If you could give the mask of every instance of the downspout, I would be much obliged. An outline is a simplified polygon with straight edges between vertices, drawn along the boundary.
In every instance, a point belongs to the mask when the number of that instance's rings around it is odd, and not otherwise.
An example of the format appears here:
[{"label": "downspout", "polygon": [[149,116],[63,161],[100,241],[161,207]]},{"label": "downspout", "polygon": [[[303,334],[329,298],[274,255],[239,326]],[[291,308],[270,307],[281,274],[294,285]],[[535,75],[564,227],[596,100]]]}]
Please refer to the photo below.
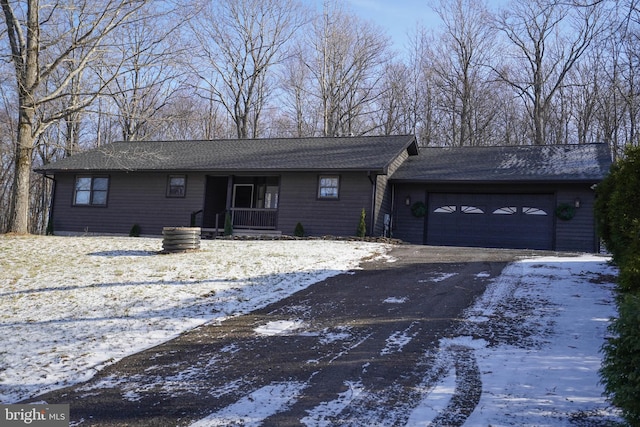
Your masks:
[{"label": "downspout", "polygon": [[368,171],[367,175],[372,186],[371,207],[371,219],[370,228],[371,232],[370,234],[372,237],[375,229],[375,218],[376,214],[375,210],[376,202],[376,190],[377,188],[376,183],[376,179],[372,178],[372,174],[371,171]]},{"label": "downspout", "polygon": [[48,214],[47,225],[45,229],[45,235],[49,235],[49,231],[51,228],[51,234],[54,235],[53,226],[53,219],[54,207],[55,203],[56,187],[57,181],[52,177],[47,176],[46,171],[43,175],[43,179],[48,179],[52,181],[51,197],[49,203],[49,210]]},{"label": "downspout", "polygon": [[391,202],[390,213],[389,211],[390,218],[388,228],[388,236],[384,236],[389,238],[393,237],[393,232],[392,232],[394,224],[396,208],[395,203],[396,194],[395,187],[395,183],[391,185]]}]

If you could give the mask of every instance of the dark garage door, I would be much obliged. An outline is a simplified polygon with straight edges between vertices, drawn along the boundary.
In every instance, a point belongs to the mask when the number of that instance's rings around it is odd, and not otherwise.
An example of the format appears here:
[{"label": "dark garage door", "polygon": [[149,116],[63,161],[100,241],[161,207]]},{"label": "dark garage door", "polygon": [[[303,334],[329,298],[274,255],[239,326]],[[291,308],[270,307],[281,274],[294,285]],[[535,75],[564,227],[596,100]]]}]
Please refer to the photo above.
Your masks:
[{"label": "dark garage door", "polygon": [[428,199],[427,231],[426,242],[430,245],[464,246],[510,248],[553,249],[553,215],[554,197],[550,194],[472,194],[450,193],[430,193]]}]

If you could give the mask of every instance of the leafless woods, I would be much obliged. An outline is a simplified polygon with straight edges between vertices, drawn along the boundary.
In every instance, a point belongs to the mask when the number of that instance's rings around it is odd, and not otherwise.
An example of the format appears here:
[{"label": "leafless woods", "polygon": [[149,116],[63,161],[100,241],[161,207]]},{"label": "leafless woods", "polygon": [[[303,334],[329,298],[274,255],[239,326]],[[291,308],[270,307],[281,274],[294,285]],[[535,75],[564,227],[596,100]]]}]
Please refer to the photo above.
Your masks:
[{"label": "leafless woods", "polygon": [[183,3],[170,0],[0,0],[2,15],[0,54],[0,232],[41,233],[45,231],[50,181],[31,172],[34,166],[117,140],[289,137],[414,133],[422,145],[482,145],[549,144],[607,142],[616,156],[626,144],[638,144],[640,64],[637,48],[640,31],[640,7],[635,0],[550,0],[512,1],[499,10],[477,0],[430,1],[441,21],[435,26],[405,22],[411,42],[399,49],[382,28],[361,18],[335,0],[316,8],[318,2],[294,0],[191,0]]}]

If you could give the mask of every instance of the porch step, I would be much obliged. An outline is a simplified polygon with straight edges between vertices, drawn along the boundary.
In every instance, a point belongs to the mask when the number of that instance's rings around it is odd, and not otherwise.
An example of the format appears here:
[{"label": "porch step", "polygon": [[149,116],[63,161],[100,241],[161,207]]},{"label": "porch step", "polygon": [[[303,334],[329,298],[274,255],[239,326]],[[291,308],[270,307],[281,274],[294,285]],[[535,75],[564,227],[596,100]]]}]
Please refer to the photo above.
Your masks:
[{"label": "porch step", "polygon": [[280,237],[282,234],[282,232],[277,230],[265,230],[243,229],[233,229],[233,236],[242,237],[267,237],[271,238],[276,237]]}]

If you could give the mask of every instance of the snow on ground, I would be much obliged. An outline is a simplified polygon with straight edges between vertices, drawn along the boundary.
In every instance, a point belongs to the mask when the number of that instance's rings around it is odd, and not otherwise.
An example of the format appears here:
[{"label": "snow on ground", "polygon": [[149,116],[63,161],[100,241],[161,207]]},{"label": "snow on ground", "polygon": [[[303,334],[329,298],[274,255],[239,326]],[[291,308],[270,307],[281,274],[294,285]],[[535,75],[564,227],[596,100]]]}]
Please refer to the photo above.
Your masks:
[{"label": "snow on ground", "polygon": [[51,390],[89,379],[100,369],[126,356],[161,343],[203,323],[246,313],[281,299],[316,282],[356,267],[363,258],[386,253],[387,246],[363,242],[318,241],[202,241],[201,250],[182,254],[157,254],[162,248],[161,238],[89,237],[0,236],[0,403],[11,403]]},{"label": "snow on ground", "polygon": [[[160,239],[27,237],[0,236],[0,403],[10,403],[53,389],[88,379],[101,368],[125,356],[167,340],[196,325],[247,312],[283,298],[326,277],[355,268],[361,259],[375,254],[387,258],[385,245],[355,242],[303,241],[203,241],[201,251],[183,254],[159,255]],[[464,426],[531,426],[600,425],[621,420],[603,397],[598,375],[602,355],[598,352],[607,334],[608,321],[615,313],[613,282],[617,273],[603,256],[587,256],[534,258],[511,263],[467,312],[459,334],[442,340],[433,370],[443,373],[435,385],[426,381],[418,399],[402,417],[408,426],[440,426],[461,387],[460,358],[470,361],[469,372],[479,370],[483,393]],[[262,420],[293,405],[308,385],[298,382],[269,384],[226,408],[194,424],[198,427],[230,424],[260,425]],[[347,390],[334,400],[321,403],[300,421],[306,426],[324,426],[346,407],[368,393],[360,382],[347,382]],[[295,334],[303,325],[293,322],[271,322],[255,332],[268,335]],[[400,352],[413,334],[411,328],[391,334],[382,353]],[[403,299],[391,295],[383,302],[402,305]],[[390,426],[398,414],[390,414]]]},{"label": "snow on ground", "polygon": [[[523,260],[509,265],[467,312],[466,318],[471,326],[462,329],[495,341],[491,343],[482,338],[463,335],[441,340],[440,347],[443,360],[451,359],[451,348],[470,349],[475,355],[481,375],[482,391],[480,400],[464,426],[523,426],[610,425],[621,421],[616,410],[610,407],[602,395],[603,389],[598,376],[602,355],[599,351],[606,337],[609,320],[616,315],[613,292],[616,270],[608,264],[609,259],[598,256],[584,255],[577,257],[545,257]],[[446,406],[457,388],[455,370],[451,368],[437,386],[428,393],[411,415],[407,426],[427,426]],[[490,325],[493,320],[515,330],[513,336],[495,337],[500,325]]]},{"label": "snow on ground", "polygon": [[[603,396],[598,374],[601,360],[600,348],[606,336],[609,319],[616,314],[613,296],[615,272],[605,257],[584,255],[569,257],[542,257],[511,263],[488,287],[486,291],[466,313],[460,335],[441,339],[439,352],[430,371],[425,373],[425,384],[418,387],[417,393],[423,397],[417,401],[400,403],[396,410],[390,410],[376,426],[405,425],[411,427],[456,425],[461,418],[465,427],[486,426],[602,426],[623,425],[617,410],[610,407]],[[345,381],[346,391],[333,400],[321,403],[299,421],[307,427],[329,427],[344,409],[376,396],[367,390],[361,382]],[[260,420],[248,416],[256,407],[256,401],[243,399],[193,425],[199,427],[225,425],[260,425]],[[258,406],[262,412],[273,414],[294,404],[305,387],[299,383],[268,385],[270,393]],[[481,390],[479,401],[467,419],[462,414],[459,399],[472,385],[464,381],[474,377],[474,371],[479,371]],[[412,335],[410,326],[407,330],[397,331],[390,336],[382,353],[400,352]],[[291,331],[296,325],[284,323],[272,326],[274,331]],[[404,300],[389,296],[385,303],[402,304]],[[439,382],[431,383],[434,371],[442,373]],[[289,386],[293,391],[283,399],[282,390]],[[434,282],[443,279],[433,276]]]}]

